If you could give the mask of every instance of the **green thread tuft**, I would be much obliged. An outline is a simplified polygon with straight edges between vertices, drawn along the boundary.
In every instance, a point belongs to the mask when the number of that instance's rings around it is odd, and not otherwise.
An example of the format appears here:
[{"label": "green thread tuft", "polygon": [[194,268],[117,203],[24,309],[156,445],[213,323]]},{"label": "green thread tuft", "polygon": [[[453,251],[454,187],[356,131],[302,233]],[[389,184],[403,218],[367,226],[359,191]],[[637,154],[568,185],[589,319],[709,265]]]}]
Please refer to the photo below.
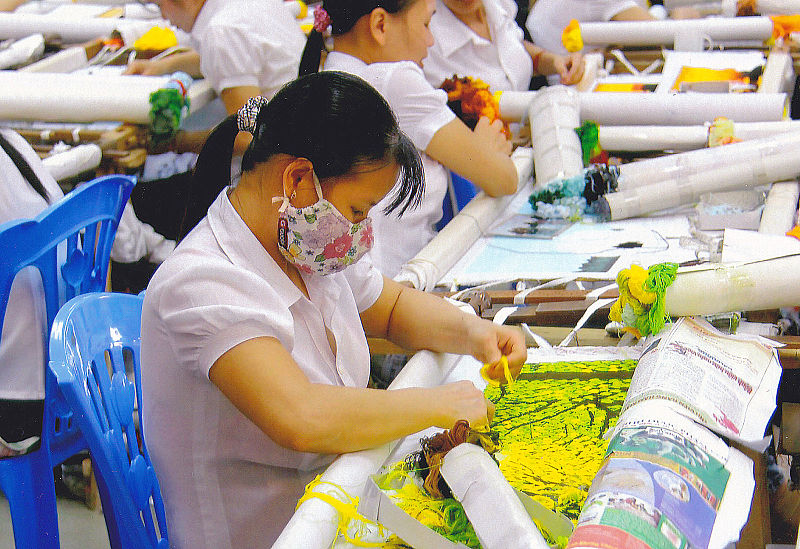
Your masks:
[{"label": "green thread tuft", "polygon": [[599,132],[597,124],[592,121],[585,121],[581,126],[575,129],[579,137],[581,143],[583,162],[584,166],[589,166],[590,159],[600,154],[603,151],[599,145]]},{"label": "green thread tuft", "polygon": [[648,332],[641,331],[644,336],[649,333],[656,334],[662,330],[666,322],[670,320],[670,317],[666,310],[665,299],[666,290],[672,283],[675,280],[678,267],[677,263],[663,263],[654,265],[648,269],[648,276],[644,284],[646,290],[656,294],[656,298],[654,302],[647,313],[647,324]]}]

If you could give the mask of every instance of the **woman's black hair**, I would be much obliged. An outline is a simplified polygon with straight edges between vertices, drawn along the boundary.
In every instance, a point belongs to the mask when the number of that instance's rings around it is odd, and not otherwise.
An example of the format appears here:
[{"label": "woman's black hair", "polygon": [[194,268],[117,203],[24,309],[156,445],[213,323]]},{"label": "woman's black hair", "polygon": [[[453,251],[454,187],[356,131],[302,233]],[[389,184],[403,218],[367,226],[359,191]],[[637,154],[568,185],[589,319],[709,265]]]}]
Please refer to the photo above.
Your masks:
[{"label": "woman's black hair", "polygon": [[[424,173],[418,151],[408,137],[401,131],[389,106],[380,94],[362,79],[342,72],[326,71],[302,77],[287,84],[259,111],[252,141],[242,157],[242,171],[246,172],[278,153],[309,159],[319,180],[353,173],[361,166],[393,160],[400,165],[400,180],[394,187],[392,200],[385,210],[387,214],[399,208],[398,216],[421,202],[424,188]],[[230,161],[233,151],[233,144],[238,131],[236,115],[232,115],[215,128],[205,143],[195,166],[193,191],[188,201],[180,237],[185,236],[206,213],[207,209],[230,180]]]},{"label": "woman's black hair", "polygon": [[41,181],[31,166],[19,151],[0,133],[0,146],[11,159],[22,176],[37,193],[49,204],[51,200]]},{"label": "woman's black hair", "polygon": [[[331,32],[333,36],[341,35],[349,31],[361,17],[372,12],[375,8],[383,8],[389,13],[398,13],[413,4],[417,0],[323,0],[322,6],[329,16],[331,23]],[[300,76],[318,72],[321,60],[321,52],[325,49],[324,38],[322,34],[313,28],[308,37],[301,59],[298,72]]]}]

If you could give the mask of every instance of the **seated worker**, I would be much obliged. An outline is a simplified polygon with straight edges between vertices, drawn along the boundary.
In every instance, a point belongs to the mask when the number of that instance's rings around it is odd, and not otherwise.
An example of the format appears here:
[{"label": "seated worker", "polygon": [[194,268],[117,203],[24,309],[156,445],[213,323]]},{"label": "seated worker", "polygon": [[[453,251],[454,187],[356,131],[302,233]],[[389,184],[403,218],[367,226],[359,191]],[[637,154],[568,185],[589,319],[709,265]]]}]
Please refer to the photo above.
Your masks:
[{"label": "seated worker", "polygon": [[579,82],[583,74],[584,64],[582,54],[578,53],[564,55],[548,51],[524,39],[522,29],[515,23],[516,5],[512,0],[436,0],[436,10],[431,19],[430,28],[435,41],[422,65],[428,82],[438,88],[444,80],[454,75],[478,78],[488,84],[491,91],[513,90],[519,91],[528,90],[533,75],[557,75],[562,84],[569,85]]},{"label": "seated worker", "polygon": [[[41,333],[46,324],[44,292],[38,272],[33,269],[25,269],[16,276],[10,291],[0,342],[0,439],[0,457],[26,453],[35,448],[41,435],[44,395],[44,351]],[[22,218],[33,218],[62,197],[63,193],[36,153],[23,137],[10,130],[0,129],[0,224]]]},{"label": "seated worker", "polygon": [[508,195],[516,191],[518,175],[510,156],[511,146],[502,131],[502,122],[480,118],[473,132],[447,106],[447,92],[434,88],[425,78],[421,64],[434,40],[428,27],[434,7],[434,0],[367,0],[356,3],[346,0],[325,0],[314,31],[310,33],[301,64],[301,74],[318,71],[323,46],[322,33],[330,23],[333,39],[333,51],[327,54],[324,69],[348,72],[364,78],[386,99],[397,117],[400,127],[422,154],[425,182],[425,194],[420,207],[401,217],[384,213],[392,198],[387,198],[376,205],[373,212],[375,243],[371,258],[384,275],[394,277],[404,263],[415,256],[435,235],[434,225],[442,217],[442,203],[447,189],[449,170],[456,172],[492,196]]},{"label": "seated worker", "polygon": [[567,53],[561,41],[562,32],[571,20],[575,19],[581,22],[597,22],[612,21],[654,20],[653,16],[635,0],[536,0],[529,14],[526,25],[534,44],[551,52]]},{"label": "seated worker", "polygon": [[[11,287],[0,342],[0,457],[25,453],[36,447],[41,434],[44,392],[44,349],[42,343],[41,331],[45,323],[44,291],[39,273],[30,267],[18,273]],[[51,205],[64,198],[63,192],[38,155],[23,137],[11,130],[0,129],[0,224],[23,218],[34,218]],[[127,204],[119,224],[110,256],[120,261],[134,261],[151,251],[153,261],[159,261],[172,250],[171,244],[154,233],[151,228],[138,220],[131,205]],[[65,246],[58,251],[59,260],[64,261]]]},{"label": "seated worker", "polygon": [[[195,50],[167,56],[157,61],[133,61],[127,74],[164,74],[180,70],[208,79],[220,97],[228,115],[236,113],[250,97],[261,95],[271,98],[281,86],[295,78],[305,38],[294,17],[282,0],[158,0],[162,15],[182,30],[189,32]],[[193,205],[199,202],[207,206],[217,196],[197,196],[197,190],[191,187],[191,174],[183,172],[157,179],[137,186],[130,199],[143,219],[168,238],[179,240],[206,214],[205,208],[195,209]],[[174,141],[165,148],[196,152],[207,137],[209,131],[179,132]],[[241,133],[236,139],[233,173],[238,174],[240,157],[252,138],[248,133]],[[147,164],[159,162],[150,156]],[[167,164],[175,164],[172,159],[167,158]]]},{"label": "seated worker", "polygon": [[[221,190],[205,217],[157,270],[147,290],[142,311],[142,382],[145,435],[164,497],[171,546],[180,549],[234,549],[271,546],[289,520],[307,483],[339,454],[374,447],[431,426],[451,428],[457,419],[466,419],[474,426],[486,425],[493,409],[481,392],[468,380],[435,387],[387,391],[368,388],[369,351],[365,334],[388,339],[406,348],[469,354],[490,364],[490,377],[503,380],[502,356],[506,356],[515,377],[527,355],[521,331],[465,313],[438,297],[411,289],[382,276],[370,262],[358,261],[373,242],[369,212],[389,192],[389,209],[400,216],[416,207],[424,193],[421,166],[416,148],[400,130],[388,105],[376,91],[359,78],[339,72],[321,72],[292,81],[263,106],[254,101],[214,129],[197,161],[197,184]],[[253,139],[242,159],[242,176],[236,188],[228,187],[230,154],[237,131],[252,131]]]},{"label": "seated worker", "polygon": [[[196,77],[201,75],[207,79],[222,99],[228,114],[236,113],[250,97],[261,95],[271,98],[283,84],[295,78],[305,38],[294,17],[282,0],[158,0],[162,15],[179,28],[190,33],[194,51],[175,54],[156,61],[133,61],[127,74],[164,74],[182,70]],[[242,135],[237,142],[236,150],[240,155],[249,142],[249,136]]]}]

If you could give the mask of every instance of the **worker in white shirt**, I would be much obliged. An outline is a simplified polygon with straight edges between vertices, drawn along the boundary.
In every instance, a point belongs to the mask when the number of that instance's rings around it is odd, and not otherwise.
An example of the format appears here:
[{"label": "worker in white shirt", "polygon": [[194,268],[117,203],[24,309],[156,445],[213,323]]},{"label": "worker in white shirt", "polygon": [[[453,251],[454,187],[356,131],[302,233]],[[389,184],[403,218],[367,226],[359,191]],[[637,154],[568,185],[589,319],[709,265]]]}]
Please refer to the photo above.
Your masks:
[{"label": "worker in white shirt", "polygon": [[572,19],[582,22],[653,20],[653,16],[635,0],[537,0],[529,13],[526,25],[534,44],[551,52],[568,53],[561,42],[562,32]]},{"label": "worker in white shirt", "polygon": [[[511,375],[517,375],[527,355],[521,331],[466,314],[440,298],[397,284],[360,259],[373,241],[369,211],[389,193],[389,209],[398,216],[414,209],[423,196],[422,166],[414,145],[400,130],[388,105],[375,90],[357,77],[337,72],[324,72],[300,78],[286,86],[268,103],[249,102],[236,118],[230,117],[213,132],[197,160],[197,183],[221,190],[206,216],[159,268],[147,289],[142,314],[142,374],[145,433],[164,497],[171,545],[179,549],[270,547],[291,516],[305,484],[338,454],[377,446],[430,426],[450,427],[460,418],[475,426],[486,425],[492,413],[491,405],[471,382],[389,391],[368,389],[369,357],[366,335],[384,337],[405,348],[469,354],[490,365],[488,376],[503,380],[502,355],[507,357]],[[242,158],[242,177],[235,188],[229,187],[228,161],[236,132],[250,131],[254,139]]]},{"label": "worker in white shirt", "polygon": [[[0,456],[9,456],[27,452],[36,447],[41,434],[44,392],[44,376],[45,366],[42,327],[46,325],[44,292],[39,273],[31,268],[19,272],[12,285],[5,313],[0,346],[0,440]],[[0,130],[0,224],[22,218],[33,218],[54,202],[63,197],[63,193],[38,156],[24,138],[10,130]]]},{"label": "worker in white shirt", "polygon": [[[223,101],[228,114],[236,113],[251,96],[272,97],[282,85],[295,78],[305,39],[295,18],[282,0],[158,0],[162,15],[179,28],[189,33],[195,51],[174,54],[155,61],[136,61],[127,69],[129,74],[165,74],[182,70],[194,76],[202,76],[210,82]],[[249,135],[238,136],[236,151],[241,154],[249,142]]]},{"label": "worker in white shirt", "polygon": [[454,75],[478,78],[487,83],[492,91],[519,91],[528,90],[533,75],[556,75],[565,86],[580,82],[584,69],[584,61],[581,53],[565,54],[551,52],[524,39],[523,31],[514,21],[517,5],[511,0],[436,0],[436,10],[431,19],[430,28],[435,41],[422,65],[428,82],[438,88],[444,80]]},{"label": "worker in white shirt", "polygon": [[428,28],[434,7],[434,0],[368,0],[356,3],[346,0],[325,0],[317,13],[316,29],[311,32],[301,63],[301,74],[318,70],[322,46],[322,35],[330,25],[334,48],[326,57],[323,69],[349,72],[366,80],[386,99],[397,117],[400,127],[422,154],[425,178],[425,195],[420,208],[401,218],[383,214],[388,198],[379,203],[372,214],[375,224],[375,246],[370,258],[384,275],[394,277],[404,263],[416,255],[435,235],[434,225],[442,216],[442,202],[447,190],[449,171],[457,172],[491,196],[507,195],[516,191],[518,176],[510,157],[511,146],[502,132],[502,122],[481,118],[473,132],[447,107],[447,94],[428,83],[422,70],[423,60],[434,40]]}]

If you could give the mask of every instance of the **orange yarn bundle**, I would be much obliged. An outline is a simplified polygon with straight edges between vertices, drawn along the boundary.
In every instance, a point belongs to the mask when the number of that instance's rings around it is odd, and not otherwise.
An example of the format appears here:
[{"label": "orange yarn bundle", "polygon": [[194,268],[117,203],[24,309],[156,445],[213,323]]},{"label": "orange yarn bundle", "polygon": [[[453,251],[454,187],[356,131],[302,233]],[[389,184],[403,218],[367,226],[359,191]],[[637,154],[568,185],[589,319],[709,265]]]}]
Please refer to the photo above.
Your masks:
[{"label": "orange yarn bundle", "polygon": [[[440,87],[448,93],[448,105],[465,124],[473,129],[481,117],[486,117],[492,122],[500,117],[500,110],[498,100],[491,92],[487,84],[480,80],[469,77],[459,78],[456,74],[453,77],[445,80]],[[510,131],[504,123],[504,132],[510,139]]]}]

